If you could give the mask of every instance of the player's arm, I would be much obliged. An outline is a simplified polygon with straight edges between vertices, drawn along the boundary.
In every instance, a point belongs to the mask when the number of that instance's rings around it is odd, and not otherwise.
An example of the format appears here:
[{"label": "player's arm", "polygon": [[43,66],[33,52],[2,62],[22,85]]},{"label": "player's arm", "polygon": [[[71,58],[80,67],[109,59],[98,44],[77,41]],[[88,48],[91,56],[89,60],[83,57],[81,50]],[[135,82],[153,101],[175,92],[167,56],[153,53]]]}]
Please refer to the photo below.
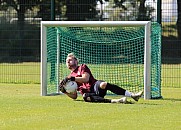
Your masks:
[{"label": "player's arm", "polygon": [[[90,74],[86,72],[85,71],[83,75],[82,73],[82,77],[75,77],[74,81],[77,82],[81,83],[85,83],[89,81]],[[69,97],[73,99],[76,99],[78,95],[77,96],[77,91],[76,91],[72,93],[69,93],[65,92],[65,94]]]},{"label": "player's arm", "polygon": [[86,72],[85,71],[82,75],[82,77],[74,77],[70,76],[70,75],[61,81],[60,84],[61,86],[65,85],[68,80],[69,80],[81,83],[87,83],[89,80],[90,74]]},{"label": "player's arm", "polygon": [[75,77],[75,81],[81,83],[87,83],[89,81],[90,75],[89,73],[85,72],[82,74],[82,77]]},{"label": "player's arm", "polygon": [[68,92],[63,93],[65,94],[69,97],[73,99],[76,99],[77,97],[77,91],[76,91],[72,93],[66,93]]}]

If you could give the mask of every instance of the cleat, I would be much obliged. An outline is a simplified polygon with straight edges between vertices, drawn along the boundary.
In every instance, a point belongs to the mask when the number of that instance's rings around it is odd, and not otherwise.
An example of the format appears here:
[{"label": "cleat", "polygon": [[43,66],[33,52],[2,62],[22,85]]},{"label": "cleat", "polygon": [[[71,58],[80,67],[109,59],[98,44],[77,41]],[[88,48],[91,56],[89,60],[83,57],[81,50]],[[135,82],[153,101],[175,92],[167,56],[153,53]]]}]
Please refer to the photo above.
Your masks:
[{"label": "cleat", "polygon": [[111,103],[120,103],[127,104],[127,98],[125,97],[123,97],[119,99],[113,99],[112,98]]},{"label": "cleat", "polygon": [[138,101],[141,96],[143,95],[143,91],[141,91],[137,93],[134,93],[130,96],[136,101]]},{"label": "cleat", "polygon": [[123,97],[119,99],[119,102],[125,104],[127,104],[127,98],[125,97]]}]

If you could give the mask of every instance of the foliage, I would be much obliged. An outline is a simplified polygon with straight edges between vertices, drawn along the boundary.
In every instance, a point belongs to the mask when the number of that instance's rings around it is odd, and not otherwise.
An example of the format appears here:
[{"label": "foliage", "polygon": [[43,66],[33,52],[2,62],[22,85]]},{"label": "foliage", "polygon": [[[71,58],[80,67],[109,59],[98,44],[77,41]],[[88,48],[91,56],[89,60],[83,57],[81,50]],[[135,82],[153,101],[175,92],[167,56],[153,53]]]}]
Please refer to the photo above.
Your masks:
[{"label": "foliage", "polygon": [[[2,10],[7,10],[10,6],[14,8],[17,12],[22,11],[21,9],[22,8],[24,8],[24,10],[28,10],[28,9],[32,10],[34,6],[40,2],[40,0],[26,0],[28,1],[22,0],[1,0],[0,3],[1,5],[0,6]],[[24,12],[20,12],[22,13]]]},{"label": "foliage", "polygon": [[[36,43],[39,48],[40,44],[41,43],[37,40],[41,37],[36,37],[41,35],[37,34],[37,30],[35,30],[34,37],[32,33],[28,36],[27,29],[24,27],[26,22],[25,18],[41,18],[44,20],[50,20],[51,11],[50,8],[50,1],[44,0],[0,0],[0,8],[1,14],[0,21],[3,29],[0,32],[0,37],[6,40],[2,40],[1,45],[3,44],[3,47],[9,48],[9,54],[6,55],[18,54],[22,55],[25,53],[21,53],[22,48],[26,42],[30,43],[29,45],[32,45]],[[87,0],[81,1],[84,2],[80,4],[81,0],[55,0],[55,14],[58,19],[56,20],[103,20],[103,17],[99,14],[97,9],[95,10],[96,5],[98,1],[101,3],[105,3],[106,2],[110,4],[104,6],[108,7],[103,9],[103,12],[109,14],[109,19],[114,21],[119,20],[151,20],[151,13],[155,10],[151,7],[145,5],[145,0]],[[167,37],[163,37],[162,41],[164,42],[163,47],[168,40],[169,42],[168,38],[179,40],[173,42],[179,42],[181,35],[180,28],[181,24],[180,19],[181,15],[180,10],[181,1],[177,0],[178,7],[177,9],[178,13],[177,26],[177,31],[174,33],[179,33],[174,37],[168,35]],[[10,25],[8,23],[13,18],[19,19],[17,24]],[[80,7],[82,8],[76,12],[80,13],[80,17],[75,13],[75,9],[77,9]],[[17,29],[12,31],[12,33],[8,34],[9,26],[12,29]],[[13,46],[20,47],[20,49],[18,48],[12,53]],[[33,39],[35,36],[36,38],[34,41],[26,40],[26,38]],[[169,32],[174,28],[170,27],[166,30]],[[32,53],[33,48],[29,54],[29,55],[34,54],[38,51]],[[180,52],[177,47],[178,54],[173,55],[179,56]],[[167,54],[173,54],[172,52],[167,52]],[[25,45],[26,50],[29,47]],[[3,26],[2,23],[8,24]],[[164,54],[167,51],[163,51]],[[31,33],[33,30],[30,29]],[[75,14],[74,16],[70,14]],[[28,11],[32,11],[31,13]],[[4,28],[7,27],[7,29]],[[164,31],[165,34],[165,28]],[[3,48],[0,49],[3,50]]]},{"label": "foliage", "polygon": [[[152,13],[155,9],[153,7],[146,5],[145,4],[145,0],[109,0],[109,4],[114,6],[109,6],[113,11],[113,13],[110,13],[110,19],[113,20],[125,20],[123,21],[127,20],[128,21],[133,20],[137,20],[142,21],[151,20],[151,17]],[[105,8],[104,12],[108,12]]]},{"label": "foliage", "polygon": [[[55,15],[59,17],[61,20],[64,16],[65,17],[69,20],[73,20],[77,21],[84,20],[93,20],[98,18],[98,10],[96,10],[97,3],[98,1],[102,4],[104,3],[103,0],[87,0],[89,1],[83,0],[62,0],[64,1],[55,0]],[[27,0],[29,1],[21,0],[2,0],[0,3],[0,9],[6,11],[9,7],[13,7],[16,11],[18,16],[18,20],[20,21],[24,21],[24,16],[27,10],[33,10],[35,7],[39,9],[38,13],[36,17],[40,17],[44,20],[50,20],[51,14],[51,1],[43,0]],[[105,0],[105,2],[113,3],[114,4],[111,8],[114,10],[113,8],[117,8],[117,18],[121,17],[125,19],[128,19],[125,17],[130,17],[129,19],[135,20],[134,19],[135,16],[138,20],[149,20],[151,14],[153,10],[153,8],[149,7],[145,7],[145,0]]]},{"label": "foliage", "polygon": [[35,26],[32,24],[26,24],[24,25],[26,29],[25,31],[24,29],[23,35],[24,37],[23,42],[21,45],[20,42],[18,27],[17,28],[16,24],[0,24],[3,26],[0,26],[0,39],[5,39],[0,42],[0,53],[1,57],[0,58],[0,62],[13,62],[32,61],[39,61],[38,57],[40,57],[40,50],[39,39],[40,31],[39,27]]},{"label": "foliage", "polygon": [[91,19],[95,18],[96,12],[95,5],[96,7],[96,0],[88,0],[90,1],[82,0],[75,1],[73,0],[67,0],[66,2],[67,8],[66,15],[69,21],[70,20],[77,20],[75,21],[81,20],[85,21],[87,19]]}]

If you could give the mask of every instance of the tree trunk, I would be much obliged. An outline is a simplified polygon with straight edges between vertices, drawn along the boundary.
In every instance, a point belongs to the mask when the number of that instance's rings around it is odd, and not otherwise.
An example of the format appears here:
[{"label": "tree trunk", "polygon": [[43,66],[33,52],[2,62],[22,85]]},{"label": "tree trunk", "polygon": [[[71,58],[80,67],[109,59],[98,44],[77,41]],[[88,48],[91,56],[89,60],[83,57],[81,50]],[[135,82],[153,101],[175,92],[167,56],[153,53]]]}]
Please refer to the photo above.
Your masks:
[{"label": "tree trunk", "polygon": [[140,0],[139,12],[137,20],[139,21],[143,21],[146,20],[146,15],[145,2],[147,0]]}]

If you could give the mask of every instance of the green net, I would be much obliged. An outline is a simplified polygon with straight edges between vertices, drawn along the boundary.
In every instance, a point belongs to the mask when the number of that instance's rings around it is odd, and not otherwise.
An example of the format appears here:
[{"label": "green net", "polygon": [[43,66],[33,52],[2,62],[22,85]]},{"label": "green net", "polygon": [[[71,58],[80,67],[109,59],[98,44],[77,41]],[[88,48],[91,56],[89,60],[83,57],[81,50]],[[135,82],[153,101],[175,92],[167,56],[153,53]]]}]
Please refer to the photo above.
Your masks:
[{"label": "green net", "polygon": [[[57,82],[67,76],[70,72],[66,67],[65,62],[67,54],[73,52],[79,59],[80,64],[84,63],[88,65],[96,79],[103,80],[117,85],[133,92],[137,92],[144,89],[144,49],[145,33],[144,26],[135,27],[127,26],[121,27],[47,27],[47,49],[48,53],[47,62],[47,73],[48,71],[47,79],[47,90],[48,94],[55,93],[57,90]],[[161,96],[161,57],[161,26],[157,23],[152,23],[151,30],[151,98],[160,98]],[[57,41],[59,41],[59,46],[57,47]],[[59,64],[56,63],[58,59]],[[59,51],[57,52],[57,48]]]}]

